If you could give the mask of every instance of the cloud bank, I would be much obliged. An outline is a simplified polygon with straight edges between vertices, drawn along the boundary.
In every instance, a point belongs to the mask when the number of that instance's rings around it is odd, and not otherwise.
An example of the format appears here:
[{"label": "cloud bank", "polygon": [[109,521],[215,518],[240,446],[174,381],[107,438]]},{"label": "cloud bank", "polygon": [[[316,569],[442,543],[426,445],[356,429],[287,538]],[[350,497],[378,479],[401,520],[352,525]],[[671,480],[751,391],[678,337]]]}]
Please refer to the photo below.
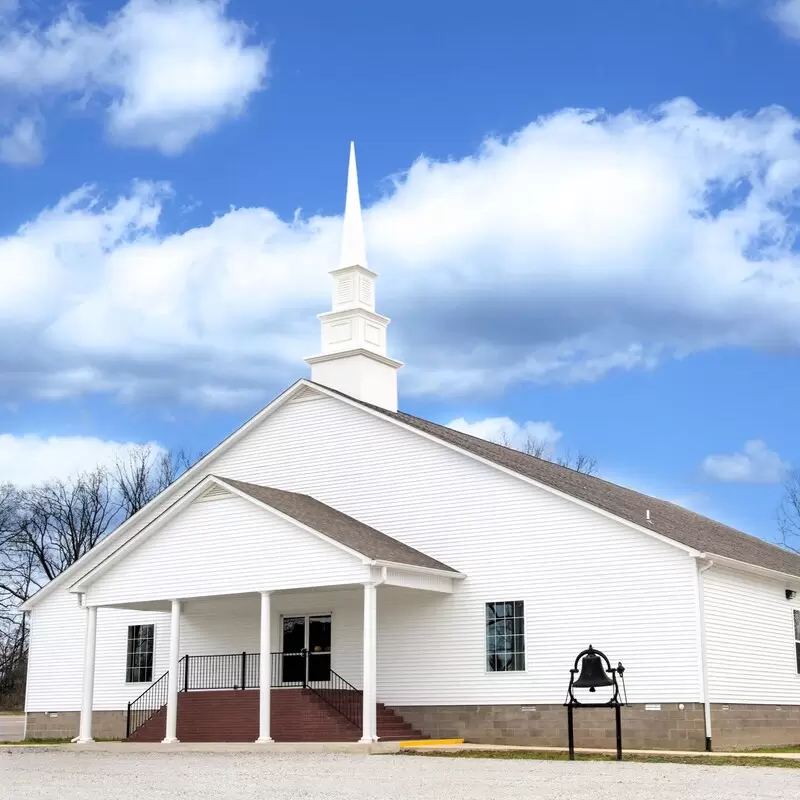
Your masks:
[{"label": "cloud bank", "polygon": [[[20,138],[19,127],[30,115],[30,110],[60,100],[104,116],[107,135],[115,144],[156,149],[169,156],[183,151],[195,138],[216,128],[224,119],[242,114],[250,97],[264,86],[269,54],[265,47],[250,42],[250,33],[244,24],[227,16],[226,0],[130,0],[102,23],[92,22],[73,4],[55,21],[41,25],[19,21],[0,34],[0,93],[6,113],[7,137]],[[19,148],[9,151],[0,147],[0,158],[10,163],[37,163],[41,158],[41,137],[37,134],[38,149],[30,146],[26,152],[39,152],[39,158],[19,158]]]},{"label": "cloud bank", "polygon": [[[10,481],[21,488],[53,479],[63,479],[94,470],[98,466],[113,467],[119,459],[124,463],[126,456],[142,445],[104,440],[92,437],[74,436],[61,436],[43,437],[36,435],[24,435],[0,434],[0,484]],[[164,452],[163,448],[156,443],[148,443],[153,458]]]},{"label": "cloud bank", "polygon": [[[725,346],[797,353],[800,348],[800,262],[796,250],[800,188],[799,120],[781,107],[723,117],[703,113],[689,100],[679,99],[651,110],[610,115],[601,111],[566,109],[539,119],[507,138],[488,138],[476,153],[444,162],[421,156],[406,171],[387,180],[384,196],[364,213],[370,262],[381,274],[377,288],[378,310],[391,316],[390,352],[407,363],[400,377],[402,393],[458,397],[502,392],[508,385],[594,381],[615,370],[649,369],[664,360]],[[171,402],[232,407],[264,399],[307,371],[301,359],[318,349],[317,313],[330,307],[328,270],[336,265],[341,219],[333,215],[282,219],[268,208],[235,208],[204,225],[179,232],[166,231],[158,222],[171,194],[168,186],[144,182],[120,197],[107,197],[90,185],[76,190],[0,241],[0,399],[57,398],[99,392],[130,401],[156,397]],[[342,196],[347,161],[342,147]]]}]

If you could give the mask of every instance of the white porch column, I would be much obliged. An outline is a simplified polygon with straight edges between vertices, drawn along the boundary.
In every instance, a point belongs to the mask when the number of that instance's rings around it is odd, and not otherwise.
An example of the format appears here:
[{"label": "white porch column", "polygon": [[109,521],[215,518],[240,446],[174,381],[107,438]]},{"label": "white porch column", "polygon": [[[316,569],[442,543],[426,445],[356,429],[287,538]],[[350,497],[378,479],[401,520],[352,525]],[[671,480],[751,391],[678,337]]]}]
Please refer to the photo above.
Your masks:
[{"label": "white porch column", "polygon": [[180,627],[181,605],[180,600],[171,600],[171,609],[170,647],[169,656],[168,697],[167,705],[166,734],[162,742],[166,744],[177,743],[177,724],[179,675]]},{"label": "white porch column", "polygon": [[260,642],[259,671],[259,736],[256,743],[273,743],[270,733],[271,694],[271,592],[261,592]]},{"label": "white porch column", "polygon": [[84,744],[93,742],[92,733],[92,721],[96,644],[97,606],[87,606],[86,613],[85,641],[82,698],[78,742]]},{"label": "white porch column", "polygon": [[363,717],[361,742],[365,743],[377,741],[376,718],[377,646],[377,588],[375,583],[369,582],[364,584],[363,662]]}]

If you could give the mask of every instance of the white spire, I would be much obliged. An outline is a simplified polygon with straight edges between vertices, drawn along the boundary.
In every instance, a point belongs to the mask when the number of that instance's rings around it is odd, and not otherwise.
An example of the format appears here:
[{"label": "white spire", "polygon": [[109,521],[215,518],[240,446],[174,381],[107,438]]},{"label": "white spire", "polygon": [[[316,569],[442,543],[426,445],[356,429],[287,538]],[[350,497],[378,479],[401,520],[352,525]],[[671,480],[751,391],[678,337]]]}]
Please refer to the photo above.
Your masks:
[{"label": "white spire", "polygon": [[377,276],[367,265],[365,244],[361,213],[354,145],[351,141],[340,265],[330,272],[333,277],[332,310],[318,315],[321,323],[321,353],[305,360],[311,367],[312,380],[374,405],[393,411],[397,411],[397,371],[403,364],[387,356],[387,329],[390,319],[376,312],[374,287]]},{"label": "white spire", "polygon": [[366,252],[359,191],[354,142],[351,141],[350,150],[346,196],[342,242],[339,268],[358,266],[367,267]]}]

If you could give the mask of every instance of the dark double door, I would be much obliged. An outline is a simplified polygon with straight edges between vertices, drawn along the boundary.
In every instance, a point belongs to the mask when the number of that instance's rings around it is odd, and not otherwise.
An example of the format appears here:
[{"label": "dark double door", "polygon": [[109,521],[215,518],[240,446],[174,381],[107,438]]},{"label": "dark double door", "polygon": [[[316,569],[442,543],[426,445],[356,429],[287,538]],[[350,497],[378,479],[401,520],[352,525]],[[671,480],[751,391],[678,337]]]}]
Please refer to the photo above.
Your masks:
[{"label": "dark double door", "polygon": [[310,681],[326,681],[330,680],[332,631],[332,619],[329,615],[310,615],[284,616],[282,620],[282,668],[281,683],[290,685],[305,684]]}]

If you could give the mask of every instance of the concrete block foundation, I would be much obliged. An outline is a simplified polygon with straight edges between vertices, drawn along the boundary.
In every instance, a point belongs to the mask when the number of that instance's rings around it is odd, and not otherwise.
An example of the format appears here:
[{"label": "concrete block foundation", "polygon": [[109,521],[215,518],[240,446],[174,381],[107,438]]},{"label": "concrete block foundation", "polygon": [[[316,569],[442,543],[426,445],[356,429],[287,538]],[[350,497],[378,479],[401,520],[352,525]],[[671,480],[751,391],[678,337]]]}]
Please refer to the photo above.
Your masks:
[{"label": "concrete block foundation", "polygon": [[[27,739],[53,739],[57,738],[70,739],[78,735],[80,711],[60,711],[58,712],[30,712],[26,714],[27,725],[26,734]],[[103,739],[124,739],[126,732],[126,711],[97,711],[93,711],[93,737]]]},{"label": "concrete block foundation", "polygon": [[[567,747],[567,711],[562,705],[531,704],[527,705],[403,706],[394,707],[409,723],[434,738],[464,738],[467,742],[483,744],[556,747]],[[632,704],[621,709],[623,749],[704,750],[706,742],[703,705],[699,703]],[[712,709],[712,748],[717,751],[800,744],[800,706],[713,704]],[[612,749],[616,746],[614,709],[575,709],[575,746]]]}]

